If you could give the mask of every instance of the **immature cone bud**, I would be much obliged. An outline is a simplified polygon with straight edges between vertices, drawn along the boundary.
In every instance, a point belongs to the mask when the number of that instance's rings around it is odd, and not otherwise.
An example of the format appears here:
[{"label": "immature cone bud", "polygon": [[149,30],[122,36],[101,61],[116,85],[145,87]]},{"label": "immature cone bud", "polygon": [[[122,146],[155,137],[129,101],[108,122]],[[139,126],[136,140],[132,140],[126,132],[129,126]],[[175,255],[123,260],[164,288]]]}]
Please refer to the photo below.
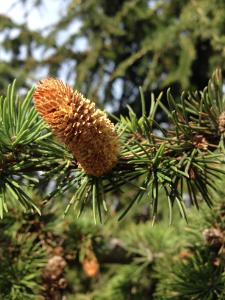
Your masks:
[{"label": "immature cone bud", "polygon": [[83,95],[57,79],[52,78],[48,78],[39,82],[33,97],[36,108],[43,118],[50,126],[55,134],[68,148],[73,154],[80,165],[88,175],[100,176],[111,170],[115,165],[118,159],[119,151],[119,142],[114,126],[106,116],[104,112],[95,108],[95,104],[89,100],[83,97]]}]

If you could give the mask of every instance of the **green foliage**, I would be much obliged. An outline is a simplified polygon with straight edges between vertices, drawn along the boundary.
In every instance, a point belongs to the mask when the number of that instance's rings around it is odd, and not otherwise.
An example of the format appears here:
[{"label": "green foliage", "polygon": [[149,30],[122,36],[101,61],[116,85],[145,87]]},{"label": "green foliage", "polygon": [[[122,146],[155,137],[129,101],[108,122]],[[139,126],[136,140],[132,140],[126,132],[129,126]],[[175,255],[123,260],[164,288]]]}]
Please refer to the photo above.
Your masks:
[{"label": "green foliage", "polygon": [[5,223],[2,229],[5,233],[1,237],[0,270],[1,268],[0,279],[0,298],[8,300],[27,300],[36,299],[37,295],[39,295],[41,288],[41,276],[42,270],[46,263],[46,254],[41,244],[37,240],[36,234],[26,233],[16,231],[14,218],[5,219]]},{"label": "green foliage", "polygon": [[[196,210],[192,210],[192,216],[190,220],[191,225],[188,225],[183,222],[177,222],[175,226],[168,228],[162,222],[152,227],[150,222],[145,222],[136,224],[132,224],[128,221],[121,227],[121,223],[118,223],[116,227],[106,223],[104,229],[111,228],[109,237],[102,229],[98,230],[98,239],[102,237],[102,243],[96,243],[94,249],[99,259],[101,268],[100,273],[96,279],[85,289],[80,288],[75,294],[70,296],[70,300],[77,299],[129,299],[133,300],[138,299],[175,299],[179,300],[184,299],[198,299],[207,300],[224,298],[224,215],[223,194],[212,210],[205,206],[201,217]],[[102,248],[106,256],[106,246],[113,239],[114,243],[114,247],[112,252],[107,261],[103,257],[100,249]],[[82,276],[79,272],[73,275],[70,273],[71,282],[75,282],[78,287],[78,277],[82,283]],[[213,228],[219,230],[221,236],[216,235],[207,237],[206,232]],[[91,229],[89,229],[89,238],[96,239],[96,232],[93,228],[94,235],[91,234]],[[114,261],[114,255],[119,256],[119,261]],[[124,260],[124,252],[126,259],[128,260]]]},{"label": "green foliage", "polygon": [[127,265],[117,268],[117,272],[114,275],[106,284],[105,289],[103,288],[102,293],[98,295],[93,297],[94,300],[99,300],[108,299],[117,300],[131,299],[135,300],[140,299],[146,299],[147,290],[145,293],[145,289],[148,290],[151,281],[151,277],[144,271],[137,266],[134,265],[132,266]]},{"label": "green foliage", "polygon": [[[152,227],[149,222],[138,224],[130,224],[128,221],[122,231],[115,228],[111,230],[111,235],[117,238],[117,248],[113,249],[119,253],[121,262],[113,265],[113,260],[105,265],[103,260],[101,267],[101,274],[97,281],[91,288],[89,294],[79,293],[68,299],[155,299],[200,299],[204,300],[224,298],[224,213],[223,196],[213,209],[205,208],[201,217],[196,211],[192,211],[191,225],[186,226],[184,222],[177,223],[175,227],[167,229],[164,224],[160,223]],[[217,228],[220,232],[220,243],[217,242],[218,235],[214,236],[211,240],[207,239],[205,232],[212,228]],[[118,245],[122,246],[127,252],[126,257],[131,259],[124,263],[121,249],[119,250]],[[98,254],[100,244],[95,249]],[[107,245],[108,236],[104,241]],[[101,263],[101,254],[99,257]]]},{"label": "green foliage", "polygon": [[114,272],[104,279],[105,283],[102,284],[102,291],[93,293],[93,299],[110,299],[114,300],[118,299],[122,300],[129,299],[148,299],[153,292],[154,291],[156,282],[153,276],[153,266],[164,257],[170,257],[171,253],[174,253],[174,245],[176,245],[176,251],[179,251],[183,241],[179,243],[178,232],[180,231],[173,228],[166,230],[166,225],[158,224],[153,227],[151,226],[150,221],[142,224],[130,224],[126,226],[120,235],[120,239],[124,248],[131,259],[131,261],[125,265],[118,265],[113,268]]},{"label": "green foliage", "polygon": [[[102,103],[110,102],[115,112],[122,109],[124,104],[132,102],[138,108],[138,86],[143,86],[144,93],[150,90],[158,91],[173,85],[177,96],[182,88],[182,90],[191,86],[197,89],[201,89],[206,85],[212,71],[219,65],[224,72],[225,60],[224,51],[225,35],[224,31],[225,9],[224,2],[215,0],[182,1],[174,0],[169,1],[129,0],[118,1],[96,0],[76,1],[78,0],[57,1],[58,11],[63,12],[55,23],[32,30],[26,23],[27,19],[35,9],[42,16],[46,1],[13,1],[17,7],[23,11],[25,17],[24,24],[19,24],[5,15],[0,16],[0,26],[3,36],[1,46],[3,53],[7,53],[8,59],[3,60],[0,65],[0,86],[3,90],[16,76],[20,80],[19,84],[29,85],[29,81],[37,81],[43,73],[58,77],[63,75],[68,81],[75,82],[76,88],[92,99],[100,99]],[[17,4],[22,2],[22,8]],[[118,84],[121,88],[118,94]]]},{"label": "green foliage", "polygon": [[[86,206],[92,207],[94,222],[104,222],[103,211],[107,212],[110,205],[105,194],[115,192],[123,193],[122,188],[131,185],[137,192],[120,214],[119,219],[123,218],[135,203],[150,203],[152,217],[154,222],[156,218],[158,209],[160,196],[163,192],[167,198],[171,224],[174,204],[178,206],[182,217],[186,218],[185,205],[183,199],[184,192],[188,191],[191,201],[194,205],[199,206],[198,193],[207,204],[211,205],[210,193],[215,189],[214,181],[225,171],[219,165],[224,162],[224,135],[219,128],[219,118],[225,108],[221,75],[218,69],[203,92],[198,92],[194,94],[190,92],[183,93],[178,101],[175,101],[168,90],[168,98],[169,110],[161,103],[161,93],[156,100],[152,94],[150,110],[146,112],[145,101],[141,90],[142,115],[139,119],[134,111],[129,107],[129,116],[117,119],[116,129],[121,141],[121,151],[119,161],[112,171],[98,178],[87,175],[80,169],[72,155],[67,152],[65,148],[53,140],[52,136],[45,124],[38,116],[31,102],[33,90],[30,90],[23,101],[15,94],[15,83],[9,87],[6,97],[1,99],[0,121],[1,125],[1,175],[0,212],[1,218],[8,209],[9,200],[14,203],[18,201],[23,209],[35,209],[40,213],[39,209],[31,199],[28,191],[22,187],[28,184],[30,188],[41,186],[46,190],[50,182],[54,181],[55,185],[48,198],[62,194],[66,196],[67,206],[65,214],[72,205],[77,211],[77,217],[81,214]],[[160,105],[167,114],[171,124],[167,131],[156,122],[156,112]],[[41,178],[37,171],[42,171]]]},{"label": "green foliage", "polygon": [[0,178],[1,182],[0,191],[0,217],[3,218],[3,214],[8,211],[8,206],[17,205],[17,200],[23,210],[30,209],[35,209],[40,215],[40,211],[29,195],[29,191],[24,186],[34,187],[38,182],[38,171],[52,171],[56,166],[59,170],[58,164],[62,169],[69,166],[65,158],[70,155],[65,151],[63,147],[55,143],[52,139],[52,135],[47,128],[45,123],[40,119],[35,109],[31,104],[33,91],[33,87],[28,93],[23,101],[15,92],[15,81],[8,87],[6,96],[0,98]]},{"label": "green foliage", "polygon": [[225,274],[222,266],[215,266],[215,255],[210,250],[205,248],[198,245],[195,249],[192,250],[192,256],[186,260],[182,261],[175,262],[173,266],[168,266],[172,269],[166,269],[164,264],[164,274],[160,278],[160,282],[158,289],[158,295],[155,299],[175,299],[179,300],[183,299],[186,300],[191,299],[195,300],[200,299],[208,300],[217,299],[224,299],[225,293]]},{"label": "green foliage", "polygon": [[206,300],[219,299],[224,299],[225,293],[225,278],[224,265],[225,261],[224,252],[224,205],[219,201],[213,210],[205,210],[200,220],[195,219],[192,226],[189,226],[186,230],[188,243],[179,256],[174,257],[172,260],[162,259],[156,267],[156,276],[159,281],[156,290],[155,299],[175,299],[179,300],[184,299],[202,299]]},{"label": "green foliage", "polygon": [[[221,126],[219,118],[225,110],[225,100],[221,73],[217,69],[207,86],[208,77],[218,65],[224,73],[224,32],[225,10],[224,1],[209,0],[189,1],[169,1],[125,0],[121,1],[91,0],[80,1],[76,0],[58,1],[62,14],[56,23],[45,28],[31,30],[26,22],[33,8],[28,7],[28,2],[41,9],[44,0],[22,0],[25,21],[22,25],[4,15],[0,15],[1,42],[0,89],[5,96],[0,97],[0,216],[1,220],[0,251],[0,298],[8,300],[35,300],[39,299],[98,300],[108,299],[133,300],[142,299],[167,300],[221,300],[225,298],[224,248],[225,242],[224,195],[216,202],[224,177],[224,144],[225,132]],[[89,98],[99,100],[101,104],[110,103],[110,108],[116,112],[114,118],[121,143],[121,153],[118,163],[112,171],[99,178],[88,176],[80,169],[74,157],[54,138],[46,125],[39,117],[32,104],[32,90],[29,85],[46,75],[64,77]],[[44,276],[49,260],[55,256],[65,261],[66,269],[55,279]],[[191,203],[197,208],[202,208],[202,201],[211,206],[198,211],[188,208]],[[23,89],[16,92],[15,76],[19,87],[26,87],[26,95],[21,97]],[[187,213],[190,226],[180,219],[181,214],[185,219]],[[83,41],[88,46],[78,50]],[[125,110],[123,105],[127,103],[133,104]],[[173,226],[168,227],[167,214]],[[171,86],[167,93],[159,91],[165,90]],[[149,96],[149,89],[155,92]],[[85,211],[81,218],[75,218]],[[55,265],[51,271],[56,274]]]},{"label": "green foliage", "polygon": [[[150,112],[146,115],[145,102],[142,95],[142,115],[139,119],[133,110],[129,107],[129,116],[117,119],[117,131],[121,141],[121,156],[117,165],[110,173],[98,178],[84,176],[77,190],[68,205],[78,206],[78,216],[82,211],[87,201],[92,201],[93,213],[96,222],[96,213],[102,222],[102,207],[106,210],[105,197],[105,192],[119,191],[121,187],[128,184],[137,189],[136,196],[132,199],[119,217],[120,220],[131,208],[134,204],[140,202],[147,203],[150,198],[153,221],[156,219],[159,199],[159,190],[163,190],[167,198],[170,215],[170,223],[172,219],[173,207],[176,203],[179,208],[181,215],[186,218],[185,206],[183,200],[183,194],[187,189],[192,203],[199,207],[198,192],[207,204],[211,205],[210,193],[215,189],[214,182],[220,175],[224,176],[224,171],[219,165],[224,162],[223,154],[224,148],[224,138],[219,129],[219,117],[223,111],[225,98],[222,93],[222,81],[220,72],[216,71],[207,88],[202,92],[182,94],[180,100],[176,102],[168,91],[168,102],[171,110],[167,110],[161,102],[161,94],[156,100],[152,94]],[[162,129],[155,119],[158,106],[162,106],[170,119],[172,125],[168,130]],[[155,124],[162,134],[154,133]],[[139,180],[137,184],[133,182]]]},{"label": "green foliage", "polygon": [[[215,207],[211,209],[204,207],[201,214],[193,209],[189,219],[191,225],[187,225],[183,220],[178,219],[173,227],[168,228],[167,221],[157,223],[152,227],[150,221],[134,222],[137,214],[130,215],[126,222],[119,222],[110,218],[104,225],[93,226],[91,218],[91,210],[78,220],[74,220],[73,214],[69,214],[63,219],[60,214],[64,206],[62,202],[55,205],[46,206],[41,217],[35,214],[17,215],[4,218],[2,225],[3,233],[0,241],[2,246],[0,263],[1,267],[0,283],[1,291],[0,296],[4,299],[36,299],[35,297],[47,294],[46,286],[47,280],[41,276],[46,265],[49,253],[43,250],[62,248],[62,255],[68,264],[63,275],[69,284],[66,288],[60,289],[61,297],[66,296],[69,300],[128,299],[134,300],[139,299],[200,299],[204,300],[213,299],[223,300],[224,294],[224,214],[223,194],[220,201],[216,202]],[[97,259],[100,269],[97,275],[91,278],[84,272],[83,265],[86,251],[90,249]],[[207,235],[207,230],[216,229],[216,235]],[[55,287],[50,285],[49,289]]]}]

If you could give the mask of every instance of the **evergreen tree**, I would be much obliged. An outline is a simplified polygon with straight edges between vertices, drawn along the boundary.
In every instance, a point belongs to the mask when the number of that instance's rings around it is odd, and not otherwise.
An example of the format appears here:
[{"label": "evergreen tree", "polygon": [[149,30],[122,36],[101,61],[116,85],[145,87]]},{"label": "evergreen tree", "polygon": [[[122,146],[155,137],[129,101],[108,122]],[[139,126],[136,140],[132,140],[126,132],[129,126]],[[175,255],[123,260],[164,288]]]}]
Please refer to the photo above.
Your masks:
[{"label": "evergreen tree", "polygon": [[[4,36],[1,48],[9,51],[11,63],[1,61],[0,134],[0,216],[1,220],[0,251],[0,299],[13,300],[33,299],[38,300],[87,300],[186,299],[221,300],[225,298],[225,244],[223,191],[224,173],[225,100],[222,76],[224,65],[224,23],[225,13],[223,1],[146,1],[142,0],[120,1],[75,1],[60,2],[65,12],[57,23],[44,30],[32,30],[25,24],[18,24],[6,16],[0,15]],[[71,82],[76,71],[76,86],[86,97],[56,78],[42,79],[41,70],[45,67],[49,75],[58,77],[60,70],[68,63],[67,79]],[[121,112],[109,117],[85,97],[100,100],[100,105],[111,101],[112,108]],[[69,34],[66,30],[80,20],[79,32]],[[83,37],[88,47],[79,52],[76,47]],[[58,34],[64,30],[66,37],[65,41],[59,46]],[[208,75],[218,64],[222,70],[216,69],[208,82]],[[121,95],[115,92],[119,81],[122,85]],[[44,2],[34,0],[33,5],[40,8]],[[44,56],[37,59],[36,51],[42,49]],[[123,104],[131,102],[135,103],[124,111]],[[25,17],[28,1],[23,1]],[[161,115],[167,120],[167,124],[160,122]],[[25,57],[21,56],[24,46],[27,50]],[[29,88],[31,82],[35,82],[35,88]]]},{"label": "evergreen tree", "polygon": [[[176,231],[168,230],[162,225],[158,228],[150,226],[149,221],[143,221],[148,214],[154,223],[168,211],[170,224],[177,207],[180,215],[187,219],[184,196],[188,192],[190,202],[198,208],[203,200],[210,207],[215,193],[218,195],[217,181],[224,179],[224,171],[220,164],[224,162],[224,99],[221,74],[217,69],[204,92],[182,93],[179,102],[175,102],[170,92],[167,93],[170,112],[160,101],[160,96],[155,100],[153,94],[150,112],[147,114],[142,93],[142,115],[139,119],[130,108],[129,117],[119,117],[114,132],[114,126],[101,111],[95,109],[94,105],[81,95],[59,81],[52,79],[42,81],[33,94],[33,89],[28,92],[24,100],[15,94],[15,82],[8,88],[6,96],[1,98],[0,118],[1,122],[1,185],[0,214],[4,223],[2,239],[3,250],[1,257],[2,275],[0,279],[2,297],[6,299],[35,299],[38,295],[44,299],[62,299],[63,295],[68,295],[69,299],[146,299],[150,297],[162,299],[186,299],[190,296],[194,299],[223,299],[224,291],[224,235],[223,206],[216,210],[217,215],[210,219],[203,233],[206,245],[201,245],[195,240],[185,246],[186,235],[179,241],[176,236],[182,234],[183,224]],[[165,110],[171,122],[171,126],[167,131],[159,126],[154,119],[158,106]],[[112,146],[106,153],[104,144],[108,145],[107,134],[115,145],[114,134],[118,135],[120,146],[120,152]],[[115,223],[113,216],[120,221],[135,206],[137,211],[130,214],[131,222]],[[86,216],[83,220],[74,223],[74,216],[79,215],[86,209]],[[119,157],[109,167],[108,162],[115,150]],[[179,253],[184,260],[175,265],[170,265]],[[65,143],[65,147],[51,134],[50,129]],[[128,197],[121,197],[131,185],[134,191],[128,193]],[[66,219],[62,219],[63,209],[67,216],[70,207],[74,208]],[[85,150],[86,137],[93,146]],[[157,124],[159,132],[153,131],[153,124]],[[206,279],[209,283],[206,289],[202,289]],[[93,226],[98,220],[105,225]],[[33,95],[37,110],[31,104]],[[114,192],[118,203],[116,207],[113,198]],[[37,115],[39,110],[46,122]],[[60,210],[53,212],[59,203]],[[186,283],[186,276],[193,280]],[[138,204],[144,212],[138,212]],[[109,212],[113,218],[107,221]],[[76,141],[77,135],[79,144],[70,143]],[[99,151],[100,159],[94,152]],[[75,110],[71,116],[71,108]],[[167,198],[166,209],[164,202]]]},{"label": "evergreen tree", "polygon": [[[110,102],[115,112],[123,108],[124,104],[134,102],[137,112],[139,95],[138,86],[142,86],[149,99],[148,90],[158,92],[172,86],[177,96],[182,90],[192,86],[196,89],[203,89],[214,69],[219,66],[223,71],[225,59],[224,53],[225,35],[224,29],[225,17],[225,6],[224,1],[211,0],[189,1],[133,0],[125,1],[89,0],[83,1],[69,0],[65,1],[59,1],[61,16],[57,23],[42,29],[31,30],[26,21],[31,10],[30,1],[23,1],[22,9],[24,12],[25,20],[22,26],[4,15],[0,16],[2,34],[4,39],[1,45],[1,50],[6,52],[9,59],[1,62],[1,76],[0,87],[6,87],[16,76],[21,84],[29,84],[31,80],[35,81],[42,78],[43,73],[58,77],[63,68],[67,80],[73,82],[76,76],[75,87],[92,99],[97,99],[104,103]],[[39,9],[41,18],[42,8],[45,2],[41,1],[33,1],[33,5]],[[58,38],[63,35],[63,39]]]}]

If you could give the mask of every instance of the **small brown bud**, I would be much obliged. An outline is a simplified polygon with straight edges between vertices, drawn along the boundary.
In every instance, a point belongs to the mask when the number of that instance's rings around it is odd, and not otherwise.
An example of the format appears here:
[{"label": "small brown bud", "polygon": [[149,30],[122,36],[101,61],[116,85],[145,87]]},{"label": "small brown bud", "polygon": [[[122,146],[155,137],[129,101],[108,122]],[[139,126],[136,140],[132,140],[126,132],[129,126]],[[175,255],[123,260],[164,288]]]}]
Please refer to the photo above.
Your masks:
[{"label": "small brown bud", "polygon": [[66,279],[62,277],[62,278],[59,279],[58,283],[58,287],[61,289],[65,289],[68,285],[68,283]]},{"label": "small brown bud", "polygon": [[180,257],[183,259],[187,259],[191,257],[189,256],[191,256],[189,252],[185,250],[184,250],[180,252]]},{"label": "small brown bud", "polygon": [[223,111],[219,117],[218,122],[218,126],[221,133],[224,133],[225,131],[225,110],[224,113]]},{"label": "small brown bud", "polygon": [[212,227],[213,228],[208,228],[203,231],[203,236],[207,244],[212,247],[216,248],[220,248],[223,244],[224,240],[224,236],[222,231],[220,229]]},{"label": "small brown bud", "polygon": [[85,257],[83,261],[83,269],[87,276],[92,278],[97,276],[97,275],[99,271],[99,264],[97,259],[93,251],[92,250],[88,250]]},{"label": "small brown bud", "polygon": [[188,172],[189,176],[189,177],[191,180],[195,180],[197,178],[198,174],[197,170],[195,168],[191,167]]},{"label": "small brown bud", "polygon": [[206,139],[203,135],[196,135],[195,137],[194,135],[193,141],[193,145],[197,148],[201,150],[206,151],[208,150],[208,143]]},{"label": "small brown bud", "polygon": [[221,260],[219,258],[215,258],[217,259],[214,259],[213,264],[214,266],[219,267],[221,264]]},{"label": "small brown bud", "polygon": [[44,271],[43,275],[44,277],[45,278],[49,280],[55,280],[61,277],[61,276],[64,271],[65,265],[66,267],[66,261],[63,259],[64,258],[58,255],[55,255],[49,259]]},{"label": "small brown bud", "polygon": [[89,100],[83,97],[83,95],[65,84],[60,80],[52,78],[48,78],[39,82],[34,95],[34,101],[36,108],[43,118],[49,125],[55,134],[67,147],[73,154],[79,164],[87,174],[95,176],[100,176],[111,170],[117,162],[119,153],[119,140],[112,122],[108,119],[103,111],[95,108],[95,104]]}]

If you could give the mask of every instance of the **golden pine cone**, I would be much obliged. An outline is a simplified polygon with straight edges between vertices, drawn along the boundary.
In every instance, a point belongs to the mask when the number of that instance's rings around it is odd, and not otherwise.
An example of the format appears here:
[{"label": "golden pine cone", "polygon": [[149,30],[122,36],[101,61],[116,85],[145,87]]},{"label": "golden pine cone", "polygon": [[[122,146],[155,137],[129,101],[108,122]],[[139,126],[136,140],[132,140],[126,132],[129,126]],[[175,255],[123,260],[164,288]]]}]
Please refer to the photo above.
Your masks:
[{"label": "golden pine cone", "polygon": [[103,111],[95,108],[95,104],[86,98],[80,93],[74,90],[69,86],[65,84],[60,80],[52,78],[41,80],[34,93],[34,102],[37,110],[52,129],[54,133],[68,148],[73,154],[79,164],[87,174],[95,176],[100,176],[111,170],[117,162],[120,148],[118,136],[116,134],[114,126]]}]

